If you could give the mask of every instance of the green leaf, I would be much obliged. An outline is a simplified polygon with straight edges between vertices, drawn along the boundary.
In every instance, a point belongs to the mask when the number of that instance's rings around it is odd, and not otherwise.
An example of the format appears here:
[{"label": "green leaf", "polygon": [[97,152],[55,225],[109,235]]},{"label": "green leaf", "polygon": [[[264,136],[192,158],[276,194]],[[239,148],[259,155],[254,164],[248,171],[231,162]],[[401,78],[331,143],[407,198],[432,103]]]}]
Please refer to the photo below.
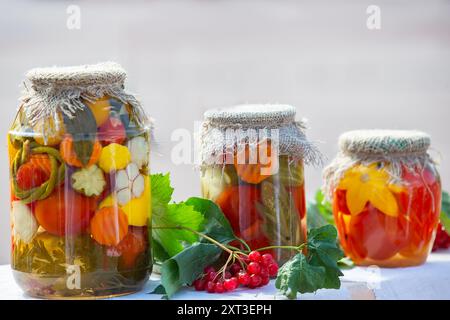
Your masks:
[{"label": "green leaf", "polygon": [[335,227],[328,225],[317,229],[313,229],[309,231],[307,244],[308,250],[308,257],[311,264],[325,269],[325,275],[323,288],[338,289],[341,285],[339,277],[343,275],[339,267],[337,262],[345,256],[336,243],[337,233]]},{"label": "green leaf", "polygon": [[346,269],[353,269],[351,268],[355,267],[355,263],[349,258],[347,257],[343,257],[345,258],[340,259],[337,263],[341,270]]},{"label": "green leaf", "polygon": [[[200,212],[203,216],[204,220],[204,224],[201,230],[203,233],[211,237],[217,241],[221,243],[227,243],[237,239],[236,238],[229,222],[224,215],[219,207],[213,202],[209,200],[195,197],[193,197],[188,199],[185,203],[193,207],[195,211]],[[199,240],[202,242],[208,241],[204,239]]]},{"label": "green leaf", "polygon": [[297,292],[302,293],[313,292],[323,288],[330,288],[339,289],[341,284],[339,277],[343,275],[339,268],[337,263],[343,257],[343,253],[338,247],[336,242],[337,234],[336,229],[331,225],[309,230],[307,245],[308,253],[306,256],[300,253],[293,257],[280,268],[276,282],[276,286],[282,294],[286,295],[288,298],[293,299],[297,296]]},{"label": "green leaf", "polygon": [[155,174],[151,175],[151,183],[152,205],[152,209],[167,205],[170,201],[174,190],[171,186],[170,181],[170,177],[169,173],[165,174],[166,175],[160,174]]},{"label": "green leaf", "polygon": [[222,250],[213,244],[203,243],[195,243],[173,257],[165,261],[162,266],[162,270],[161,283],[164,288],[167,295],[170,299],[183,285],[189,285],[202,274],[204,268],[209,265],[214,261],[218,259]]},{"label": "green leaf", "polygon": [[299,253],[292,258],[281,267],[278,273],[275,285],[278,290],[290,299],[295,299],[297,296],[297,292],[303,293],[314,292],[323,287],[325,273],[325,269],[323,267],[311,265],[303,254]]},{"label": "green leaf", "polygon": [[96,138],[97,130],[97,125],[93,114],[89,107],[85,106],[82,110],[77,110],[77,114],[72,119],[64,114],[64,122],[67,132],[72,135],[74,151],[77,157],[83,165],[87,165],[91,157],[93,150],[93,145]]},{"label": "green leaf", "polygon": [[166,292],[164,288],[164,286],[162,286],[161,284],[159,285],[151,292],[148,294],[152,294],[165,295],[166,293]]},{"label": "green leaf", "polygon": [[308,228],[317,228],[323,226],[327,224],[335,225],[334,217],[333,215],[332,204],[328,201],[327,201],[325,196],[320,189],[316,193],[315,198],[313,202],[308,203]]},{"label": "green leaf", "polygon": [[[165,209],[159,209],[152,213],[152,223],[156,226],[165,226],[170,227],[183,226],[195,230],[199,230],[203,222],[203,217],[199,212],[195,211],[193,206],[188,205],[184,203],[178,204],[170,204],[165,207]],[[183,242],[190,244],[196,242],[199,238],[192,232],[187,230],[171,229],[158,229],[154,228],[152,233],[154,241],[160,244],[166,253],[170,256],[175,255],[184,249]]]},{"label": "green leaf", "polygon": [[447,233],[450,235],[450,196],[446,191],[442,192],[442,209],[440,217],[440,221],[441,223],[444,227]]},{"label": "green leaf", "polygon": [[[220,257],[222,249],[202,238],[201,239],[194,233],[188,230],[170,229],[157,229],[153,228],[154,255],[159,261],[163,261],[161,282],[169,298],[185,284],[191,284],[203,271],[205,267],[212,264]],[[212,201],[199,198],[190,198],[186,202],[177,204],[167,204],[172,191],[168,175],[157,177],[157,187],[163,189],[152,195],[158,204],[153,207],[153,225],[158,226],[183,226],[203,233],[222,243],[227,243],[236,239],[229,223],[218,206]]]},{"label": "green leaf", "polygon": [[307,221],[308,229],[311,229],[321,227],[327,225],[327,223],[320,213],[317,207],[314,203],[308,203],[307,210]]},{"label": "green leaf", "polygon": [[[170,178],[169,174],[153,174],[151,178],[152,206],[152,224],[156,227],[174,227],[183,226],[192,229],[196,231],[200,230],[204,220],[203,215],[195,210],[193,206],[184,203],[174,204],[176,203],[169,204],[174,189],[170,186]],[[153,228],[152,232],[154,252],[154,256],[157,261],[164,261],[182,251],[186,245],[196,242],[198,238],[195,234],[187,230],[171,229],[161,229]]]},{"label": "green leaf", "polygon": [[[157,261],[164,261],[170,258],[170,256],[164,248],[157,240],[153,238],[152,241],[152,248],[154,259]],[[153,233],[152,231],[152,235],[153,237]]]}]

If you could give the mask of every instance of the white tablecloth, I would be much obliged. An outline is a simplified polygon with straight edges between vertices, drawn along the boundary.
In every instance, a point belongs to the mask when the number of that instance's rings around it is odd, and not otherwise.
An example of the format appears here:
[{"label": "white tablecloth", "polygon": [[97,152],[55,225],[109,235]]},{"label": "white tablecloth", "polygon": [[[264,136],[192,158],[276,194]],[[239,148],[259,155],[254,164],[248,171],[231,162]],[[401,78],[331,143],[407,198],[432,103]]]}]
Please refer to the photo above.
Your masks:
[{"label": "white tablecloth", "polygon": [[[450,250],[431,254],[426,264],[418,267],[391,269],[382,269],[374,267],[365,268],[359,267],[344,271],[341,290],[320,290],[314,294],[299,295],[298,299],[450,299]],[[273,280],[268,286],[255,290],[248,290],[240,289],[228,294],[210,294],[203,292],[196,292],[190,288],[185,288],[175,295],[173,299],[199,300],[206,299],[231,299],[235,300],[244,299],[284,299],[283,296],[278,295]],[[13,279],[9,265],[1,265],[0,270],[0,300],[9,299],[31,299],[22,292]],[[113,299],[161,299],[160,295],[149,294],[159,283],[157,275],[152,275],[150,280],[141,292]]]}]

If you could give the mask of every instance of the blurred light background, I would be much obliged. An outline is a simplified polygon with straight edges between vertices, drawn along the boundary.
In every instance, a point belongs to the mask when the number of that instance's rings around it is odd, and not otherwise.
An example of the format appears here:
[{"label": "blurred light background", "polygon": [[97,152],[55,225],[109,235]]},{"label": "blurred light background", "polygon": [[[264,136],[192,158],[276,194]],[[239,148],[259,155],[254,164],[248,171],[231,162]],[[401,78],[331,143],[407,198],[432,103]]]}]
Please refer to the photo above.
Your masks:
[{"label": "blurred light background", "polygon": [[[330,160],[337,152],[337,136],[344,131],[357,128],[383,128],[420,129],[432,134],[434,154],[441,157],[441,172],[444,188],[450,189],[450,167],[447,163],[450,153],[450,1],[438,0],[374,0],[254,1],[250,0],[108,1],[92,0],[86,1],[0,0],[0,102],[1,132],[5,136],[15,114],[24,74],[30,68],[38,66],[86,64],[107,60],[118,61],[129,73],[128,90],[138,93],[149,115],[157,119],[155,135],[159,145],[152,155],[152,172],[171,172],[176,201],[200,193],[198,175],[191,165],[174,165],[170,160],[171,149],[176,143],[171,141],[171,133],[178,128],[194,129],[194,121],[200,120],[205,109],[242,103],[275,102],[291,104],[297,107],[299,117],[309,118],[309,137],[320,142],[320,148]],[[10,248],[8,171],[5,138],[0,161],[0,205],[0,263],[8,263]],[[368,5],[378,5],[381,10],[381,30],[369,30],[366,26]],[[69,15],[66,11],[69,5],[78,5],[81,10],[81,30],[69,30],[66,25]],[[308,197],[312,196],[321,183],[321,168],[308,168],[307,173]]]}]

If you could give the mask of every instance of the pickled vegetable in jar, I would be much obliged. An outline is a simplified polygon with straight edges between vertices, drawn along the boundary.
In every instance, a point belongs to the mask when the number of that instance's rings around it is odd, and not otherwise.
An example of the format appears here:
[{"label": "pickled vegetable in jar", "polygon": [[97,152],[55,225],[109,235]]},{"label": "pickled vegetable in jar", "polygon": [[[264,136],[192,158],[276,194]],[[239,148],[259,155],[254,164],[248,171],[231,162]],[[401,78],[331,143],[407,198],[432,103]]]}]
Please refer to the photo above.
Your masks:
[{"label": "pickled vegetable in jar", "polygon": [[138,101],[124,90],[125,72],[119,65],[111,63],[74,67],[33,69],[27,74],[28,88],[21,100],[21,104],[8,136],[8,146],[10,162],[12,252],[11,264],[16,281],[28,295],[46,298],[92,298],[113,296],[136,292],[145,284],[152,269],[152,263],[150,246],[151,222],[149,167],[149,151],[150,123]]},{"label": "pickled vegetable in jar", "polygon": [[[293,106],[279,105],[241,105],[227,109],[206,111],[202,134],[201,153],[202,162],[201,171],[201,179],[202,195],[216,203],[227,217],[236,236],[242,239],[253,249],[257,249],[275,246],[298,246],[306,241],[306,215],[304,169],[304,163],[319,162],[321,153],[305,137],[303,123],[295,121],[296,110]],[[287,261],[294,252],[280,249],[267,249],[279,263]],[[241,247],[240,243],[233,244]]]},{"label": "pickled vegetable in jar", "polygon": [[383,267],[402,267],[419,265],[425,262],[432,248],[439,219],[441,204],[441,181],[435,165],[427,152],[430,145],[430,137],[424,133],[413,131],[392,131],[371,130],[367,131],[354,131],[343,134],[340,138],[340,154],[330,166],[325,170],[326,188],[333,202],[333,212],[337,227],[341,244],[346,254],[358,265],[377,265]]}]

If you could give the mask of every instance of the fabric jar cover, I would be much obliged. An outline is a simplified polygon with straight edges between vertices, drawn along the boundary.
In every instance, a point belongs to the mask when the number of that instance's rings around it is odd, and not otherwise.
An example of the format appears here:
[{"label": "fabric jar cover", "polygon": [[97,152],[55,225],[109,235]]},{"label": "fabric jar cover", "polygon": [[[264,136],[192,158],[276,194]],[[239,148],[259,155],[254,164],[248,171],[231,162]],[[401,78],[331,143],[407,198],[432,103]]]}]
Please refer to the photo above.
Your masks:
[{"label": "fabric jar cover", "polygon": [[206,165],[217,164],[217,159],[226,153],[235,152],[238,144],[243,142],[251,145],[260,141],[264,138],[275,139],[278,145],[280,155],[288,155],[294,160],[302,160],[307,164],[321,165],[322,161],[322,156],[317,147],[311,142],[307,138],[305,134],[305,126],[304,121],[295,121],[296,110],[293,106],[276,104],[250,104],[246,105],[239,105],[229,108],[208,110],[204,115],[204,120],[201,130],[201,157],[200,161],[202,166]]},{"label": "fabric jar cover", "polygon": [[58,67],[36,68],[29,71],[26,75],[27,80],[24,84],[25,89],[20,99],[21,103],[19,107],[23,108],[28,124],[33,125],[43,119],[54,117],[59,113],[72,119],[78,110],[82,110],[86,107],[82,100],[92,102],[107,95],[120,101],[125,104],[127,103],[131,105],[136,115],[137,124],[144,127],[151,127],[151,121],[146,115],[140,103],[135,96],[124,90],[124,82],[126,78],[126,72],[119,64],[112,62],[106,62],[97,64],[66,67]]},{"label": "fabric jar cover", "polygon": [[378,162],[382,162],[387,163],[386,169],[393,183],[401,183],[401,176],[403,168],[411,169],[419,167],[424,168],[430,163],[434,163],[427,151],[428,151],[432,140],[428,134],[418,131],[390,130],[357,130],[343,133],[339,139],[339,144],[340,150],[338,155],[324,171],[324,192],[330,196],[347,170],[357,164],[369,165]]}]

